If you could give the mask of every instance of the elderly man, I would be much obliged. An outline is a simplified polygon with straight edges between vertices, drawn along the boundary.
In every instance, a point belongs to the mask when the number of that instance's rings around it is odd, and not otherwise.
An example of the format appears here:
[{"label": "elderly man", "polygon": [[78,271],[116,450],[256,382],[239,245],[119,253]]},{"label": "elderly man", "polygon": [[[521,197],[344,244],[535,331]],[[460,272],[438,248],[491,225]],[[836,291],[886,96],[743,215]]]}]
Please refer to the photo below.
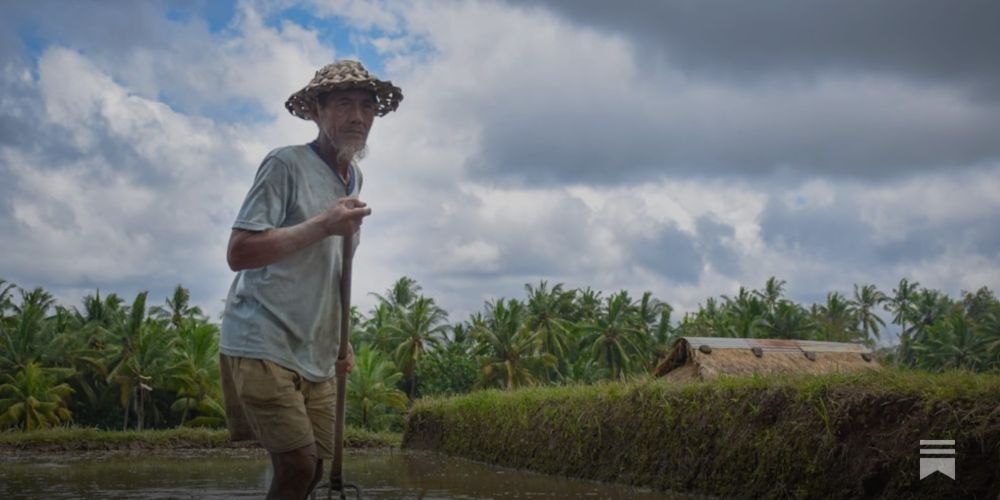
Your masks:
[{"label": "elderly man", "polygon": [[371,209],[357,197],[363,178],[356,162],[364,155],[367,137],[375,117],[395,110],[402,98],[401,90],[390,82],[376,79],[357,61],[338,61],[321,69],[306,87],[292,95],[284,105],[293,115],[316,122],[319,136],[309,144],[281,147],[266,155],[233,225],[227,252],[229,267],[238,272],[229,292],[222,322],[220,345],[222,370],[233,393],[227,394],[227,407],[239,406],[258,441],[270,452],[275,474],[267,498],[306,498],[322,477],[322,458],[332,458],[335,394],[334,377],[346,376],[354,365],[353,351],[338,363],[340,315],[341,238],[355,234]]}]

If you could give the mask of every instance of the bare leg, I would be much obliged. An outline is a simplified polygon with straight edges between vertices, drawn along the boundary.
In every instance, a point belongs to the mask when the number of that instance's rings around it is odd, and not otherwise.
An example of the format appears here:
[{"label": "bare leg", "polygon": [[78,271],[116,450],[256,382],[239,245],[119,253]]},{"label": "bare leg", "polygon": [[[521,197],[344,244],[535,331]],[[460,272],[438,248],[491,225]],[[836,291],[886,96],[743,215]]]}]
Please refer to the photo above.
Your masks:
[{"label": "bare leg", "polygon": [[298,500],[305,499],[312,487],[317,470],[317,454],[315,445],[311,444],[304,447],[284,453],[272,453],[271,457],[274,470],[274,477],[268,492],[267,499],[272,500]]},{"label": "bare leg", "polygon": [[309,495],[313,491],[323,478],[324,474],[323,465],[323,459],[318,459],[316,463],[315,472],[313,480],[309,486],[308,490],[305,495]]}]

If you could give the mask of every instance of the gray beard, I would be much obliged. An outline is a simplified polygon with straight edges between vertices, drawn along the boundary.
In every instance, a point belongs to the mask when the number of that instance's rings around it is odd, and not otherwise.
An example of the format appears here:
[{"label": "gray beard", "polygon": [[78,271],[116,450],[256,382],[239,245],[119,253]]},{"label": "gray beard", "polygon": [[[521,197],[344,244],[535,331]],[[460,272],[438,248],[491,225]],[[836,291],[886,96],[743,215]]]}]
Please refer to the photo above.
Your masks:
[{"label": "gray beard", "polygon": [[343,162],[354,163],[360,161],[366,156],[368,150],[366,144],[361,144],[360,147],[353,145],[334,146],[337,152],[337,159],[338,163]]},{"label": "gray beard", "polygon": [[329,135],[324,134],[328,143],[333,147],[337,154],[336,159],[338,164],[342,162],[353,163],[361,160],[367,155],[367,143],[357,144],[358,143],[349,144],[339,144],[332,139]]}]

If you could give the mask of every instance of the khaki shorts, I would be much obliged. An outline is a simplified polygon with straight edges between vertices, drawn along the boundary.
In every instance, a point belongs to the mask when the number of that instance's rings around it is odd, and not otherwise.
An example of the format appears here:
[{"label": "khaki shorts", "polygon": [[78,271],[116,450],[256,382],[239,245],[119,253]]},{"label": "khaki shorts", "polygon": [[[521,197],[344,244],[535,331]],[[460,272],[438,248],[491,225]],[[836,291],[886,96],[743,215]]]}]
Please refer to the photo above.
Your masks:
[{"label": "khaki shorts", "polygon": [[261,445],[271,453],[283,453],[316,443],[318,458],[332,458],[333,454],[336,390],[335,379],[322,382],[312,382],[301,377],[298,373],[266,360],[221,355],[220,362],[226,364],[233,381],[235,390],[245,411],[245,417]]}]

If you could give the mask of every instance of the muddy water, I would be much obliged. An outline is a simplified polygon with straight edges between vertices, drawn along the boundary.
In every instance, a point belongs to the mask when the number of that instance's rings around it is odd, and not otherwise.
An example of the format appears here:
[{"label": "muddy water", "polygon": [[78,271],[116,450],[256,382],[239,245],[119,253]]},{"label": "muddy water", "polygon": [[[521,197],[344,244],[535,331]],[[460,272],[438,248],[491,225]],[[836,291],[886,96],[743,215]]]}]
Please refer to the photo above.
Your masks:
[{"label": "muddy water", "polygon": [[[0,458],[0,498],[209,498],[261,498],[270,480],[269,461],[258,451],[233,450],[227,451],[100,453],[59,453],[9,455]],[[620,485],[611,485],[524,472],[423,452],[392,450],[348,451],[345,457],[345,478],[362,486],[365,498],[483,499],[502,498],[557,499],[664,499],[679,498]]]}]

